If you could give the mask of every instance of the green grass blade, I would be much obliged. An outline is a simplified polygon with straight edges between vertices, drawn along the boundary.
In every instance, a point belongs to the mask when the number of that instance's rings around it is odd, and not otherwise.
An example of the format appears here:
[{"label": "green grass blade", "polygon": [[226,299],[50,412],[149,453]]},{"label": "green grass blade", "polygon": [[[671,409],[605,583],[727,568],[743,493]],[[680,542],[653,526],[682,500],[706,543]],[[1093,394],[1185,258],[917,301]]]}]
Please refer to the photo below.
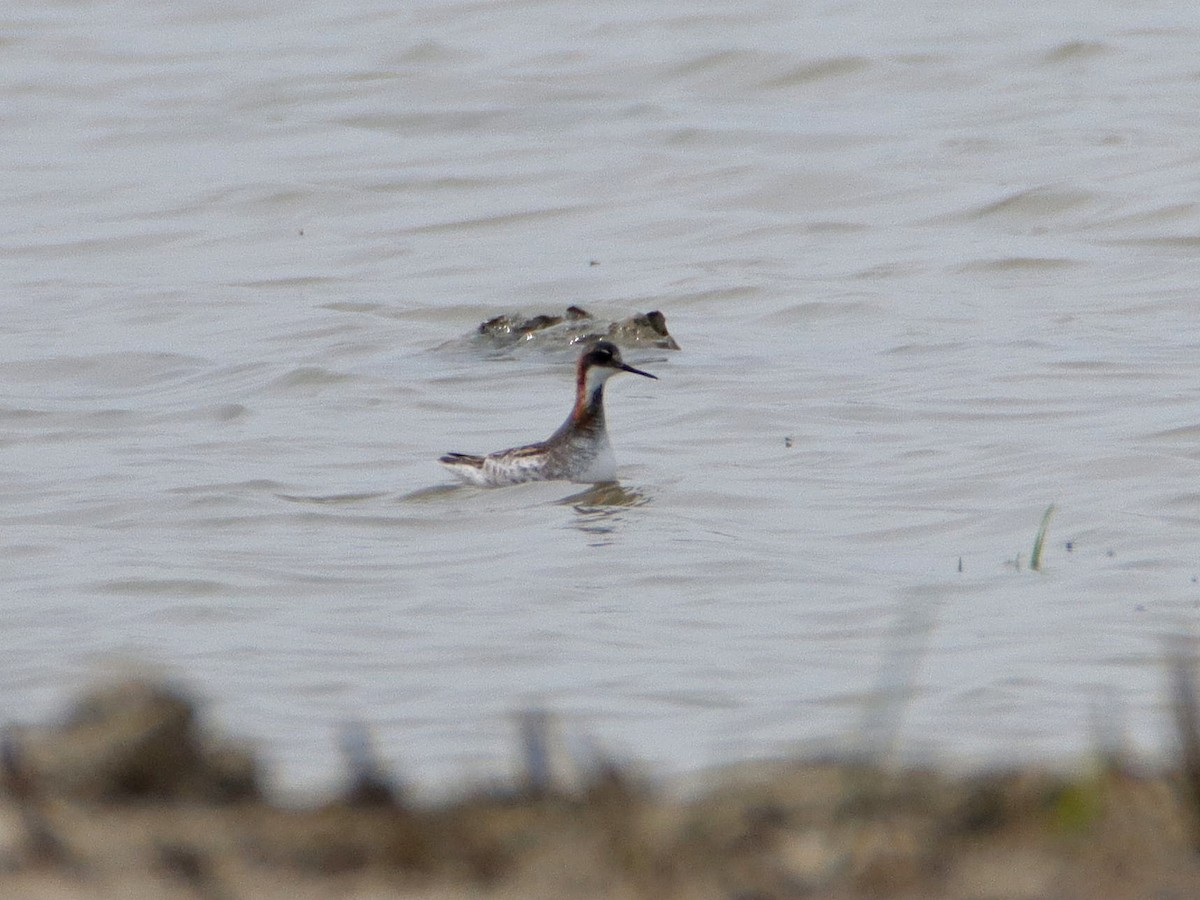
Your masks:
[{"label": "green grass blade", "polygon": [[1042,558],[1045,539],[1050,521],[1056,509],[1055,505],[1051,504],[1047,508],[1043,516],[1036,535],[1030,559],[1029,568],[1033,571],[1041,571]]}]

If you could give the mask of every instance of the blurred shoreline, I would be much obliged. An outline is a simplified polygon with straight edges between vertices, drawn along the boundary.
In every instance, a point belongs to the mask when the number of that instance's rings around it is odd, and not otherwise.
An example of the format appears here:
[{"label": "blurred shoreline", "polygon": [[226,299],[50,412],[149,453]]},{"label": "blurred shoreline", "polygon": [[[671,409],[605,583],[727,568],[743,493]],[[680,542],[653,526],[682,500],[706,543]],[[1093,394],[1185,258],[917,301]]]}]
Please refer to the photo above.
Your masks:
[{"label": "blurred shoreline", "polygon": [[567,767],[555,750],[553,717],[537,712],[522,716],[518,733],[522,768],[508,783],[473,788],[435,803],[411,801],[406,786],[378,763],[367,730],[348,726],[341,742],[348,778],[339,796],[288,806],[266,796],[263,770],[251,746],[216,736],[184,691],[134,680],[88,691],[55,725],[6,729],[2,746],[4,800],[0,808],[0,896],[58,898],[492,897],[747,898],[1083,898],[1188,897],[1200,881],[1200,742],[1190,669],[1179,663],[1173,688],[1182,753],[1179,768],[1142,766],[1115,753],[1101,754],[1069,771],[1030,767],[952,773],[931,768],[895,768],[864,759],[828,757],[730,766],[692,781],[685,793],[642,778],[631,765],[594,755]]}]

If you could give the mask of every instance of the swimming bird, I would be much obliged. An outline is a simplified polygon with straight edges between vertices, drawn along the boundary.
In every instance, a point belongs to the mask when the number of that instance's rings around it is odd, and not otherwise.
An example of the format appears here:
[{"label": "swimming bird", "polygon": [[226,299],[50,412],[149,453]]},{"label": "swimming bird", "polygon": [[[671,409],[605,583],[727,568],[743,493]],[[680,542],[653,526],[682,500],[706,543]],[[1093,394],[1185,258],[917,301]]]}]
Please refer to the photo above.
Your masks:
[{"label": "swimming bird", "polygon": [[602,339],[581,354],[576,367],[576,399],[570,414],[560,427],[545,441],[495,452],[484,456],[449,452],[438,461],[464,482],[481,486],[494,487],[543,480],[567,480],[580,483],[612,482],[616,480],[616,463],[605,425],[603,394],[605,382],[618,372],[628,372],[654,379],[658,377],[628,365],[622,359],[618,346]]}]

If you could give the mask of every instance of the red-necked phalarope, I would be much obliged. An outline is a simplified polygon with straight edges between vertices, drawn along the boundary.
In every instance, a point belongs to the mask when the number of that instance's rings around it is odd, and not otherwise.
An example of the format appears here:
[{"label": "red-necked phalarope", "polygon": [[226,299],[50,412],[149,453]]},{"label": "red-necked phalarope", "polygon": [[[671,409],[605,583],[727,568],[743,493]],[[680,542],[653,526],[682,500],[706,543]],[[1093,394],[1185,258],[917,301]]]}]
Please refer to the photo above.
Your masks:
[{"label": "red-necked phalarope", "polygon": [[575,405],[565,422],[545,441],[495,452],[484,457],[450,452],[438,461],[466,483],[492,487],[544,480],[568,480],[581,483],[611,482],[616,480],[616,464],[606,429],[603,402],[603,387],[608,378],[622,371],[653,378],[658,377],[625,364],[616,345],[608,341],[600,341],[581,355],[577,365]]}]

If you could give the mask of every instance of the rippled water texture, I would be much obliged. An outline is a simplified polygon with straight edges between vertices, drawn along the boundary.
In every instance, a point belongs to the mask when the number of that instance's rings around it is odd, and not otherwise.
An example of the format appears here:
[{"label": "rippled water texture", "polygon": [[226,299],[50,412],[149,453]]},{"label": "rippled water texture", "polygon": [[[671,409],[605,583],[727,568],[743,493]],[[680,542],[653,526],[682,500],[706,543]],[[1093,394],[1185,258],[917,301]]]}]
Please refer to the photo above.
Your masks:
[{"label": "rippled water texture", "polygon": [[[537,704],[561,713],[570,730],[668,771],[776,752],[890,718],[904,749],[971,759],[1066,755],[1091,747],[1101,726],[1148,750],[1164,743],[1163,635],[1192,632],[1200,596],[1200,314],[1194,278],[1200,238],[1199,31],[1189,10],[1113,4],[796,4],[129,3],[12,5],[1,15],[0,514],[7,652],[0,655],[3,718],[43,717],[95,671],[146,661],[195,684],[228,729],[263,737],[285,784],[336,778],[335,729],[349,718],[367,722],[386,759],[427,780],[506,766],[516,710]],[[570,405],[570,352],[528,348],[488,354],[457,338],[501,311],[559,312],[573,302],[609,319],[660,308],[682,349],[629,354],[661,380],[614,379],[607,400],[623,489],[597,495],[546,483],[497,491],[447,490],[439,453],[496,449],[550,434]],[[1048,504],[1056,504],[1041,574],[1027,571],[1033,536]]]}]

